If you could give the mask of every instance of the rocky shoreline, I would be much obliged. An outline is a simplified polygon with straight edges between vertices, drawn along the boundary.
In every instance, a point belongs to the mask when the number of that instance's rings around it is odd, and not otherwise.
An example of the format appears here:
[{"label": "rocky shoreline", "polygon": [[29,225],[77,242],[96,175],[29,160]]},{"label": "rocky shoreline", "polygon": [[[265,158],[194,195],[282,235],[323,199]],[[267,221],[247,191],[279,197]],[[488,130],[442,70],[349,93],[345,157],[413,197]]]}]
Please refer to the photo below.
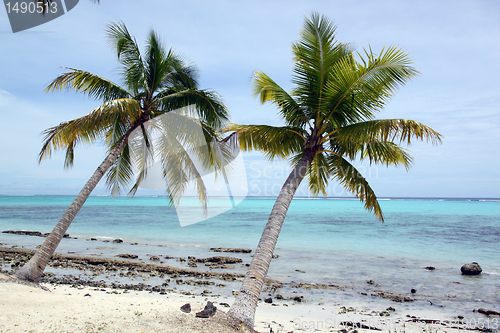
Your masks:
[{"label": "rocky shoreline", "polygon": [[[48,266],[52,268],[74,270],[91,273],[87,275],[77,274],[56,274],[48,271],[42,275],[40,282],[58,285],[68,285],[76,288],[89,287],[101,289],[110,288],[126,291],[146,291],[164,294],[173,292],[185,295],[198,295],[202,296],[215,295],[212,288],[226,288],[228,282],[241,282],[245,275],[226,272],[208,271],[197,271],[158,264],[146,263],[123,259],[114,259],[56,253],[49,262]],[[28,249],[0,247],[0,263],[12,270],[3,270],[4,274],[11,274],[28,261],[36,251]],[[291,301],[297,303],[306,302],[303,295],[285,297],[278,292],[284,287],[283,283],[267,278],[264,290],[268,296],[264,301],[268,303],[273,303],[273,299],[281,301]],[[191,262],[205,263],[210,268],[216,267],[220,268],[220,264],[241,263],[242,259],[230,257],[216,257],[202,258],[188,257]],[[295,283],[287,286],[293,290],[332,289],[342,289],[340,286],[308,283]],[[146,281],[153,278],[163,279],[163,283],[154,285],[142,282],[134,282],[135,279]],[[127,278],[128,282],[124,283],[112,282],[113,277]],[[200,287],[209,288],[197,293],[188,287]],[[178,286],[184,286],[191,290],[179,290]],[[93,278],[105,275],[105,279],[96,280]],[[122,255],[128,258],[136,258],[136,255]],[[236,294],[238,290],[232,290],[232,294]]]},{"label": "rocky shoreline", "polygon": [[[209,297],[225,297],[236,293],[244,275],[227,271],[223,265],[244,265],[242,258],[219,256],[196,258],[192,256],[174,258],[166,256],[156,259],[151,257],[149,263],[137,260],[137,256],[133,254],[118,255],[117,258],[109,258],[56,253],[49,263],[50,270],[42,276],[41,282],[55,286],[67,286],[79,289],[91,288],[95,291],[111,294],[124,294],[142,291],[163,295],[174,294]],[[276,306],[287,307],[292,305],[311,304],[307,292],[333,290],[331,291],[343,292],[350,288],[333,284],[322,284],[302,282],[285,283],[268,279],[260,302]],[[36,250],[14,247],[0,247],[0,263],[5,274],[11,274],[34,254]],[[420,299],[416,296],[397,294],[372,288],[360,293],[363,296],[387,299],[396,303],[411,303]],[[377,311],[361,312],[357,308],[339,305],[339,314],[357,313],[372,316],[389,318],[394,315],[396,305]],[[207,269],[195,268],[183,268],[168,266],[163,263],[169,259],[202,265]],[[498,313],[492,310],[478,309],[477,313],[486,318],[497,318]],[[238,249],[217,249],[213,252],[246,253]],[[421,318],[407,315],[406,321],[420,320]],[[368,287],[377,287],[376,283],[371,280],[366,282]],[[219,303],[224,307],[230,305],[226,303]],[[437,319],[421,319],[433,322]]]},{"label": "rocky shoreline", "polygon": [[[49,262],[48,266],[55,269],[75,270],[86,274],[56,274],[47,272],[42,275],[41,282],[70,285],[76,287],[88,286],[98,288],[112,288],[156,292],[161,293],[176,292],[188,295],[194,294],[193,291],[179,290],[178,286],[209,287],[198,295],[205,295],[213,293],[212,287],[226,288],[228,282],[241,282],[244,276],[243,274],[227,272],[222,272],[218,269],[230,268],[232,264],[242,264],[242,259],[233,257],[217,256],[205,258],[196,258],[192,256],[175,258],[164,255],[164,259],[175,259],[182,262],[186,261],[190,268],[197,267],[197,264],[203,264],[210,270],[199,270],[187,269],[165,265],[163,260],[157,256],[150,257],[151,263],[137,261],[138,256],[133,254],[120,254],[113,258],[56,253]],[[268,296],[261,300],[272,304],[274,300],[283,301],[292,301],[296,303],[308,302],[306,298],[299,291],[324,290],[333,290],[344,291],[346,287],[333,284],[324,284],[301,282],[284,283],[267,278],[264,291]],[[35,252],[35,250],[13,247],[9,248],[0,246],[0,263],[11,270],[4,270],[4,273],[12,273],[27,262]],[[416,299],[403,294],[396,294],[376,289],[369,293],[362,292],[361,295],[378,297],[401,303],[415,301]],[[214,252],[250,253],[243,249],[223,249],[217,248]],[[144,282],[153,278],[162,279],[164,282],[153,285]],[[127,283],[112,282],[113,278],[122,278],[129,279]],[[283,296],[284,289],[295,295]],[[106,277],[96,281],[95,277]],[[142,280],[143,282],[132,282],[136,280]],[[238,290],[232,290],[233,295]],[[373,281],[367,281],[368,285]]]}]

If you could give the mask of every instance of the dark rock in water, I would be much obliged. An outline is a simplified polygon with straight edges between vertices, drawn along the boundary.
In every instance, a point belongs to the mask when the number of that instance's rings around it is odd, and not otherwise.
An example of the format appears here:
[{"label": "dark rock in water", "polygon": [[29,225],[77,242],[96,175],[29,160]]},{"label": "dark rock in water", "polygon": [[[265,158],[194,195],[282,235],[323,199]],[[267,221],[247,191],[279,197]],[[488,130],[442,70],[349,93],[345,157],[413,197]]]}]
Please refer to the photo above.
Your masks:
[{"label": "dark rock in water", "polygon": [[487,310],[483,308],[479,308],[481,309],[473,310],[473,312],[476,312],[481,313],[487,316],[500,316],[500,312],[495,311],[491,310]]},{"label": "dark rock in water", "polygon": [[20,231],[9,230],[1,232],[3,233],[10,234],[23,235],[34,236],[38,236],[42,237],[44,236],[41,232],[37,231]]},{"label": "dark rock in water", "polygon": [[295,296],[297,297],[293,297],[293,300],[297,302],[302,302],[303,298],[303,296]]},{"label": "dark rock in water", "polygon": [[196,317],[203,318],[207,318],[211,317],[216,313],[217,309],[213,304],[211,301],[208,301],[206,306],[205,306],[204,310],[200,311],[201,312],[196,313]]},{"label": "dark rock in water", "polygon": [[97,238],[90,238],[91,241],[97,241]]},{"label": "dark rock in water", "polygon": [[205,263],[210,262],[220,264],[229,264],[238,263],[242,262],[242,259],[238,258],[230,257],[225,257],[215,256],[217,257],[201,258],[194,260],[196,262],[201,263]]},{"label": "dark rock in water", "polygon": [[123,243],[123,240],[121,239],[116,239],[111,242],[115,243]]},{"label": "dark rock in water", "polygon": [[118,257],[128,259],[137,259],[138,257],[138,255],[130,254],[126,253],[128,254],[119,254],[114,257]]},{"label": "dark rock in water", "polygon": [[251,249],[237,248],[210,248],[210,251],[213,252],[223,252],[240,253],[251,253],[252,251]]},{"label": "dark rock in water", "polygon": [[[12,230],[8,230],[6,231],[2,231],[2,233],[11,234],[21,235],[34,236],[42,237],[46,237],[51,234],[49,233],[42,233],[38,231],[23,231],[25,230],[18,231]],[[68,235],[70,234],[65,234],[64,233],[63,238],[72,238]]]},{"label": "dark rock in water", "polygon": [[295,269],[295,271],[301,273],[305,273],[305,271],[297,269]]},{"label": "dark rock in water", "polygon": [[267,298],[263,301],[266,303],[273,303],[273,301],[271,297]]},{"label": "dark rock in water", "polygon": [[461,268],[462,275],[478,275],[482,272],[482,268],[480,266],[477,262],[471,262],[473,263],[463,265]]},{"label": "dark rock in water", "polygon": [[283,300],[283,296],[280,294],[278,294],[274,297],[279,300]]},{"label": "dark rock in water", "polygon": [[433,266],[428,266],[426,267],[425,268],[425,269],[429,270],[433,270],[437,269]]},{"label": "dark rock in water", "polygon": [[372,280],[367,281],[368,284],[374,284],[376,283]]},{"label": "dark rock in water", "polygon": [[417,292],[417,290],[415,289],[411,289],[411,293],[413,294]]},{"label": "dark rock in water", "polygon": [[191,307],[190,303],[187,303],[182,306],[180,308],[182,312],[189,313],[191,312]]},{"label": "dark rock in water", "polygon": [[88,293],[83,296],[85,297],[90,297],[92,296]]},{"label": "dark rock in water", "polygon": [[156,256],[151,256],[149,260],[152,261],[160,261],[160,258]]}]

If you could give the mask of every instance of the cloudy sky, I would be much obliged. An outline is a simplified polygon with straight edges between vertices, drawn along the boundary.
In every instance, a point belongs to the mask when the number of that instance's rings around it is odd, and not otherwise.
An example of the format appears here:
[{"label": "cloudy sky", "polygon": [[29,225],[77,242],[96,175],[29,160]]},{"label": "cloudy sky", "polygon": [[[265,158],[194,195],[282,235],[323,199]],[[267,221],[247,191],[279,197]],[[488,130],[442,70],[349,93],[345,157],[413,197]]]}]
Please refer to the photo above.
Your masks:
[{"label": "cloudy sky", "polygon": [[[500,3],[496,1],[424,1],[346,1],[214,1],[155,1],[101,0],[99,5],[87,0],[81,0],[74,9],[53,21],[20,33],[12,33],[6,11],[0,9],[0,159],[0,194],[76,194],[105,156],[102,145],[77,149],[74,169],[63,170],[62,153],[38,165],[37,156],[42,144],[40,132],[63,121],[84,115],[100,103],[70,92],[45,94],[42,89],[66,66],[86,70],[120,83],[115,56],[107,42],[104,32],[106,24],[122,20],[141,46],[149,30],[155,29],[167,46],[172,47],[199,68],[201,88],[215,90],[222,96],[231,113],[233,123],[281,124],[272,106],[261,105],[250,96],[250,85],[253,70],[262,70],[285,88],[290,90],[292,64],[291,43],[297,39],[305,17],[316,11],[327,16],[337,24],[337,38],[343,42],[349,42],[359,50],[370,46],[376,52],[389,45],[396,45],[410,53],[421,75],[400,89],[379,117],[414,119],[432,127],[443,135],[443,144],[437,147],[421,142],[410,147],[415,159],[415,166],[408,173],[402,168],[374,166],[356,162],[380,197],[500,197]],[[268,163],[258,152],[244,155],[250,195],[274,195],[286,176],[286,163]],[[335,197],[347,194],[333,183],[328,194]],[[105,188],[101,183],[93,194],[105,194]]]}]

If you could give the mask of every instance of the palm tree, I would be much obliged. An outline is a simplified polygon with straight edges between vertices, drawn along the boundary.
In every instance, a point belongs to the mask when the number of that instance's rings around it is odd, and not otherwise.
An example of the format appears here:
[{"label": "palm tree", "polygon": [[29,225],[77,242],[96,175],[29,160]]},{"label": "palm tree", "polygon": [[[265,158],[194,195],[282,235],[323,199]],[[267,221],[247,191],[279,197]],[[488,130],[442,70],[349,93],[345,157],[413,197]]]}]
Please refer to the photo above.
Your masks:
[{"label": "palm tree", "polygon": [[365,207],[383,221],[383,215],[375,194],[367,181],[351,162],[358,159],[388,165],[403,165],[407,170],[412,164],[412,158],[407,150],[399,145],[404,142],[409,144],[411,139],[426,140],[436,144],[440,141],[440,134],[428,127],[413,120],[391,119],[383,120],[375,119],[376,113],[382,109],[398,87],[418,73],[411,65],[411,60],[407,53],[395,47],[384,48],[378,56],[369,49],[360,54],[353,52],[349,44],[340,43],[334,39],[336,27],[328,19],[314,13],[310,19],[306,19],[299,41],[293,44],[294,61],[293,78],[294,88],[289,94],[263,72],[256,72],[253,79],[253,93],[262,103],[269,102],[276,106],[286,126],[278,127],[263,125],[229,125],[226,131],[235,131],[231,135],[243,151],[260,150],[271,160],[279,158],[288,158],[293,168],[277,198],[237,297],[228,313],[253,327],[256,307],[270,264],[275,246],[290,203],[300,183],[306,177],[311,194],[317,195],[321,193],[325,195],[329,181],[336,180],[363,202]]},{"label": "palm tree", "polygon": [[[39,161],[51,156],[54,150],[66,149],[65,167],[72,167],[75,146],[89,144],[104,139],[108,150],[107,156],[71,204],[36,254],[15,275],[21,280],[38,281],[48,262],[75,216],[100,180],[106,174],[106,185],[113,195],[118,195],[123,188],[134,183],[134,169],[138,174],[130,193],[134,194],[142,180],[146,178],[147,172],[155,157],[161,162],[164,181],[167,186],[167,193],[174,205],[190,179],[195,179],[201,200],[206,204],[205,198],[206,192],[196,167],[193,152],[199,156],[204,164],[217,164],[216,158],[222,149],[210,149],[220,136],[218,132],[228,120],[228,112],[218,96],[213,92],[198,89],[195,68],[187,65],[172,49],[166,50],[153,30],[149,35],[145,53],[141,54],[135,38],[131,36],[123,23],[108,25],[106,33],[117,53],[125,88],[111,81],[86,71],[69,68],[46,87],[46,92],[67,89],[85,94],[97,100],[102,100],[103,104],[82,117],[62,123],[44,131],[44,143],[39,156]],[[187,129],[193,128],[193,124],[200,128],[208,156],[200,148],[200,140]],[[152,128],[158,133],[154,138],[151,133]],[[160,148],[153,151],[154,143]],[[180,132],[171,130],[180,127]]]}]

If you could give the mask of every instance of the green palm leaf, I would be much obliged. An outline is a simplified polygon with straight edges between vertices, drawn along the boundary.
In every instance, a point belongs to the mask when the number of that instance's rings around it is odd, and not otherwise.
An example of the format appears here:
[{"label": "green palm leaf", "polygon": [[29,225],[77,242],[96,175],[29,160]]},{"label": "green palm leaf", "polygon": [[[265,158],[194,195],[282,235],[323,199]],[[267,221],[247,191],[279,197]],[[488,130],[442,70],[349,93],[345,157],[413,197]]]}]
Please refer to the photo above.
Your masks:
[{"label": "green palm leaf", "polygon": [[361,62],[357,62],[352,58],[345,58],[335,64],[332,70],[332,75],[336,79],[329,81],[326,88],[328,111],[322,118],[325,124],[333,116],[331,121],[342,126],[365,120],[373,119],[375,113],[381,110],[393,94],[396,88],[419,73],[410,65],[412,62],[407,53],[394,47],[390,47],[382,51],[378,57],[366,51],[366,59],[361,57]]},{"label": "green palm leaf", "polygon": [[159,95],[155,102],[160,112],[167,112],[173,110],[184,108],[189,106],[191,107],[185,109],[190,111],[190,116],[196,116],[217,130],[222,128],[223,124],[230,118],[227,110],[221,101],[218,95],[212,92],[203,90],[187,89],[180,91],[176,91],[173,89],[167,89],[157,94]]},{"label": "green palm leaf", "polygon": [[207,207],[206,190],[197,167],[188,151],[182,143],[183,138],[171,133],[171,131],[163,131],[157,141],[159,156],[162,166],[165,183],[171,202],[176,206],[179,202],[180,196],[186,189],[190,180],[195,180],[198,191],[199,198],[203,205],[205,212]]},{"label": "green palm leaf", "polygon": [[106,102],[111,100],[131,97],[131,95],[125,90],[116,84],[108,80],[94,74],[81,70],[70,68],[65,68],[69,71],[60,75],[46,87],[45,91],[70,90],[83,93],[95,99],[101,99]]},{"label": "green palm leaf", "polygon": [[122,189],[128,186],[134,177],[131,160],[130,156],[129,145],[126,145],[124,149],[120,155],[116,160],[109,170],[106,175],[106,186],[108,190],[110,190],[112,196],[116,196],[121,194]]},{"label": "green palm leaf", "polygon": [[327,188],[329,180],[332,176],[330,173],[330,168],[327,160],[324,154],[318,153],[314,157],[311,163],[310,167],[306,176],[308,183],[309,190],[315,197],[321,193],[325,196],[327,196]]},{"label": "green palm leaf", "polygon": [[311,112],[314,112],[316,117],[322,112],[326,106],[325,101],[325,88],[329,81],[337,79],[332,76],[332,69],[335,64],[342,59],[351,57],[350,45],[346,44],[340,43],[335,40],[335,33],[336,27],[330,20],[315,13],[313,13],[310,20],[306,18],[305,23],[300,35],[300,40],[291,46],[295,56],[295,64],[292,81],[296,86],[293,95],[299,97],[301,106]]},{"label": "green palm leaf", "polygon": [[365,209],[372,211],[382,222],[384,219],[383,214],[374,192],[367,181],[359,171],[350,163],[344,158],[334,155],[330,155],[326,158],[330,167],[330,172],[335,179],[346,189],[358,197],[364,204]]},{"label": "green palm leaf", "polygon": [[238,133],[239,146],[242,151],[261,150],[268,159],[273,160],[277,158],[287,158],[302,151],[304,147],[305,138],[303,135],[304,131],[302,129],[290,126],[276,127],[265,125],[243,125],[229,124],[224,131],[234,131]]},{"label": "green palm leaf", "polygon": [[136,41],[131,35],[123,22],[108,24],[106,31],[112,47],[116,50],[118,58],[122,66],[124,76],[127,87],[136,95],[143,89],[147,89],[146,71],[140,51]]},{"label": "green palm leaf", "polygon": [[300,127],[306,124],[310,118],[310,114],[308,114],[307,110],[303,110],[292,97],[270,78],[265,74],[261,72],[255,72],[253,82],[253,96],[260,99],[261,103],[270,102],[276,105],[281,116],[289,125]]},{"label": "green palm leaf", "polygon": [[380,120],[375,120],[367,121],[346,126],[338,130],[336,138],[340,143],[353,142],[368,142],[373,140],[388,141],[397,141],[401,143],[411,144],[411,138],[423,141],[430,142],[433,144],[441,143],[441,135],[429,127],[419,122],[413,120],[395,119],[384,119]]},{"label": "green palm leaf", "polygon": [[413,163],[413,159],[408,150],[403,148],[392,142],[371,141],[365,144],[360,150],[360,160],[368,159],[370,163],[379,164],[385,164],[386,166],[393,165],[403,165],[408,171]]},{"label": "green palm leaf", "polygon": [[71,167],[73,163],[73,149],[79,144],[90,144],[105,137],[107,133],[116,131],[115,122],[130,124],[136,115],[139,107],[137,101],[130,99],[119,99],[107,102],[93,110],[86,116],[62,123],[43,131],[44,141],[39,157],[39,161],[51,156],[52,152],[56,150],[63,149],[67,150],[65,162],[65,167]]}]

